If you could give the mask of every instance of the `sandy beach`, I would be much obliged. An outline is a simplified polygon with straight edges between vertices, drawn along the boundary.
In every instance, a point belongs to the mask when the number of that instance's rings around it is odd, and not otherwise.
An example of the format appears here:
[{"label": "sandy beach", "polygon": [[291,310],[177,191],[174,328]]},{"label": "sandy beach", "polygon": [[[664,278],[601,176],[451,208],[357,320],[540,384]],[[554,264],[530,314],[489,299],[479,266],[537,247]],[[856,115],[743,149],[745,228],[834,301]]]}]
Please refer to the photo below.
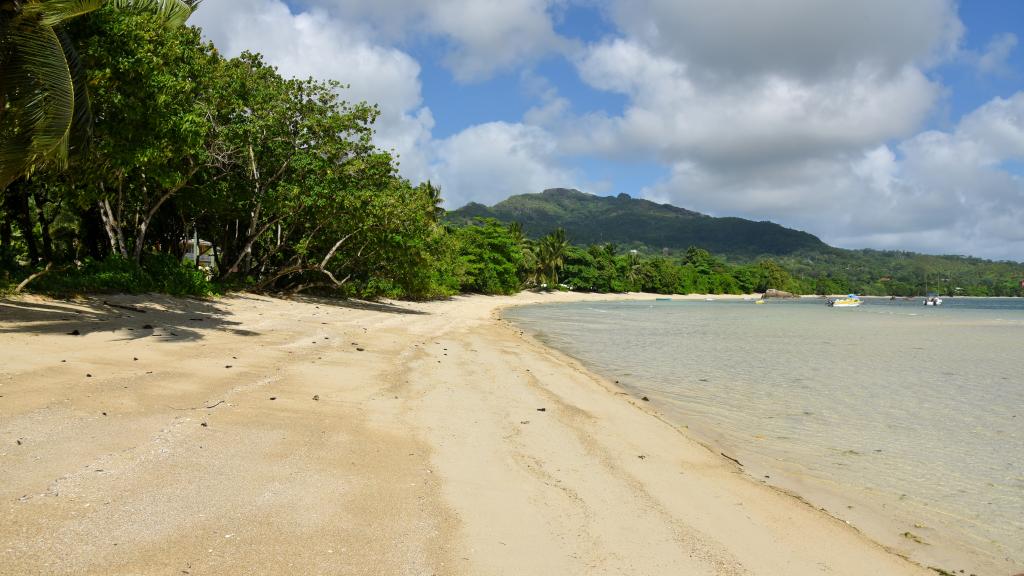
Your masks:
[{"label": "sandy beach", "polygon": [[631,396],[499,319],[502,306],[586,299],[655,298],[651,295],[523,294],[511,297],[470,296],[423,304],[286,300],[243,294],[207,301],[150,296],[93,297],[72,302],[27,297],[0,302],[0,574],[669,575],[935,574],[884,549],[841,521],[746,476],[736,464],[703,446],[657,416],[657,405]]}]

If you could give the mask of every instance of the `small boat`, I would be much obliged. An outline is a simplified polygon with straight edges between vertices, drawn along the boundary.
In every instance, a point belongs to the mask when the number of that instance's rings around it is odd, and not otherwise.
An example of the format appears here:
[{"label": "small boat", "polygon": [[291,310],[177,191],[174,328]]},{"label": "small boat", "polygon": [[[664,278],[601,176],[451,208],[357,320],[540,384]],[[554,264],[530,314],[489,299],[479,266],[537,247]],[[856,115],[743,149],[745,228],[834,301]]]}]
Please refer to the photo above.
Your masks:
[{"label": "small boat", "polygon": [[923,304],[927,306],[940,306],[943,302],[942,298],[936,297],[931,297],[924,300]]},{"label": "small boat", "polygon": [[863,301],[857,296],[853,294],[849,294],[844,298],[827,300],[827,305],[830,307],[857,307],[862,305]]},{"label": "small boat", "polygon": [[760,305],[766,304],[766,301],[764,300],[757,300],[755,303],[755,304]]}]

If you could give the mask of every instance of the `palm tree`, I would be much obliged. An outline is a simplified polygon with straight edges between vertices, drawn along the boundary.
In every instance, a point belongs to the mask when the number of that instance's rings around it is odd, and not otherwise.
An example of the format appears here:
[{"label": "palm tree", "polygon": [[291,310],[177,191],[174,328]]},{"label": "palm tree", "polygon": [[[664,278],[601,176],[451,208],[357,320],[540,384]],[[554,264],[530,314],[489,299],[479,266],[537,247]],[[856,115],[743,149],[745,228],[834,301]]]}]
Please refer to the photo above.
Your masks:
[{"label": "palm tree", "polygon": [[626,276],[630,283],[631,289],[636,289],[636,285],[639,278],[639,273],[641,266],[641,260],[636,250],[631,250],[628,254],[626,263],[627,265]]},{"label": "palm tree", "polygon": [[154,11],[171,25],[182,25],[196,8],[199,0],[0,0],[0,190],[5,189],[13,180],[30,173],[43,163],[53,162],[60,168],[65,167],[70,139],[75,132],[87,133],[91,120],[84,70],[70,41],[59,25],[70,19],[98,9],[108,4],[118,9]]},{"label": "palm tree", "polygon": [[549,286],[558,286],[558,271],[563,268],[566,252],[569,246],[564,229],[558,228],[542,239],[540,243],[538,256],[539,266],[542,276],[546,279]]},{"label": "palm tree", "polygon": [[428,214],[433,222],[439,222],[445,216],[446,211],[442,205],[444,202],[441,192],[441,188],[433,185],[429,180],[426,183],[422,184],[422,188],[427,197],[429,205]]},{"label": "palm tree", "polygon": [[527,237],[521,223],[517,222],[513,222],[507,226],[509,233],[512,239],[519,247],[523,255],[523,262],[520,271],[521,280],[527,284],[534,284],[539,283],[537,248],[534,242]]}]

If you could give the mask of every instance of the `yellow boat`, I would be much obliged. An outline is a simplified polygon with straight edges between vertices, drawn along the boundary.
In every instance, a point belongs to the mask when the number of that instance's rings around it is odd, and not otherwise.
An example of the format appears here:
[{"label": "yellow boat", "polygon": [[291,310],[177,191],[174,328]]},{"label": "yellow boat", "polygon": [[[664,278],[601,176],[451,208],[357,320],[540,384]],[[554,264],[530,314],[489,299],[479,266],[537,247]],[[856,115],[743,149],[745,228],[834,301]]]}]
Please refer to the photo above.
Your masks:
[{"label": "yellow boat", "polygon": [[846,297],[834,300],[828,300],[827,305],[830,307],[856,307],[862,305],[863,301],[855,295],[851,294]]}]

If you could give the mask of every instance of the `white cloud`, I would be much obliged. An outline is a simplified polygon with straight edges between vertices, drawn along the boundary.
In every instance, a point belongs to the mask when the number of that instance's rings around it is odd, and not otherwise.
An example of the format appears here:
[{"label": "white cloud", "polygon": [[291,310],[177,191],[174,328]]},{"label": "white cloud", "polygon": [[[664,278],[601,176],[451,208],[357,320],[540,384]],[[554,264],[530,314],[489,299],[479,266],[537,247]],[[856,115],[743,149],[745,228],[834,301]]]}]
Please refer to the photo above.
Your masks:
[{"label": "white cloud", "polygon": [[349,101],[365,101],[380,105],[382,113],[375,127],[377,144],[386,149],[393,149],[400,154],[404,173],[409,178],[425,178],[428,162],[424,149],[433,125],[432,112],[422,104],[418,63],[403,51],[374,43],[369,32],[356,24],[340,20],[319,11],[294,13],[280,0],[243,0],[243,2],[204,2],[190,22],[202,27],[205,35],[212,40],[225,55],[234,56],[245,50],[258,51],[286,77],[333,79],[351,86],[342,94]]},{"label": "white cloud", "polygon": [[306,0],[312,5],[344,18],[358,18],[390,41],[400,42],[427,36],[436,36],[444,39],[450,44],[445,63],[460,82],[483,81],[496,72],[510,70],[550,53],[564,51],[570,43],[554,31],[551,11],[566,1],[564,0]]},{"label": "white cloud", "polygon": [[955,0],[868,0],[846,1],[798,0],[751,1],[747,0],[611,0],[613,15],[626,34],[660,54],[687,62],[713,77],[773,73],[804,78],[815,78],[857,68],[867,63],[884,70],[899,71],[908,63],[922,65],[954,54],[963,33],[963,27],[956,15]]},{"label": "white cloud", "polygon": [[983,74],[996,74],[1005,73],[1008,69],[1007,64],[1007,60],[1018,44],[1018,39],[1016,35],[1011,33],[1005,33],[996,36],[989,43],[986,48],[985,52],[978,56],[976,64],[978,71]]},{"label": "white cloud", "polygon": [[[964,28],[957,15],[955,0],[861,0],[856,2],[711,0],[314,0],[241,0],[204,3],[194,19],[228,56],[255,49],[287,75],[333,78],[352,86],[346,97],[381,104],[377,143],[401,154],[403,175],[414,180],[430,178],[442,187],[451,208],[470,201],[493,203],[511,195],[557,186],[586,186],[588,178],[566,168],[567,158],[597,156],[658,161],[672,169],[671,177],[642,191],[649,197],[712,213],[773,220],[821,234],[825,240],[851,247],[866,246],[1024,258],[1024,188],[1020,168],[1024,155],[1024,96],[994,100],[961,119],[951,131],[920,131],[948,89],[929,77],[933,67],[956,56],[984,73],[1002,73],[1018,39],[1012,33],[995,37],[982,55],[960,51]],[[497,73],[516,72],[533,104],[520,119],[506,117],[468,127],[442,140],[432,138],[433,115],[422,99],[419,64],[412,52],[438,58],[459,82],[482,82]],[[555,53],[567,57],[588,86],[626,97],[621,111],[574,115],[578,102],[558,92],[559,86],[532,73],[534,63]],[[589,45],[559,36],[553,21],[572,2],[602,9],[619,29],[615,35]]]},{"label": "white cloud", "polygon": [[[192,20],[229,57],[248,49],[258,51],[285,76],[331,78],[351,86],[343,93],[347,100],[377,103],[383,112],[376,126],[375,143],[399,153],[401,173],[416,182],[431,178],[443,187],[450,206],[458,206],[470,200],[502,200],[504,195],[542,190],[546,187],[571,183],[568,173],[556,166],[552,137],[539,128],[502,122],[471,126],[443,141],[433,140],[433,115],[422,102],[419,64],[405,52],[377,41],[389,38],[397,41],[408,32],[404,28],[381,32],[382,20],[392,12],[414,20],[428,13],[429,27],[457,39],[459,46],[450,57],[458,73],[468,76],[485,74],[518,61],[554,42],[544,3],[532,0],[511,0],[503,2],[442,1],[424,4],[395,0],[371,3],[355,0],[318,3],[313,9],[296,13],[280,0],[244,0],[245,6],[220,2],[205,2]],[[357,21],[341,17],[345,14],[361,16]]]},{"label": "white cloud", "polygon": [[894,72],[885,72],[865,63],[843,75],[826,77],[812,81],[773,73],[757,74],[730,82],[705,83],[690,74],[690,65],[665,56],[657,56],[636,42],[620,39],[591,46],[576,62],[583,80],[597,88],[629,95],[631,103],[622,116],[611,118],[597,117],[571,125],[581,128],[566,135],[573,149],[611,154],[656,155],[670,163],[688,158],[728,166],[738,163],[765,163],[852,150],[912,133],[929,111],[941,90],[915,67],[907,65]]},{"label": "white cloud", "polygon": [[997,98],[968,115],[951,132],[924,131],[893,146],[875,146],[855,154],[838,154],[828,158],[806,159],[744,171],[722,172],[695,162],[677,162],[670,178],[646,191],[648,196],[720,214],[737,214],[761,219],[767,217],[788,225],[818,232],[825,240],[842,246],[921,250],[926,252],[972,254],[1002,259],[1024,260],[1024,179],[1006,165],[1024,160],[1024,91],[1008,99]]},{"label": "white cloud", "polygon": [[438,162],[435,166],[435,182],[441,183],[448,207],[458,207],[469,201],[492,204],[515,194],[540,191],[547,188],[559,186],[571,187],[579,185],[575,175],[561,167],[558,161],[558,151],[553,136],[538,127],[501,122],[493,122],[474,126],[437,143]]}]

